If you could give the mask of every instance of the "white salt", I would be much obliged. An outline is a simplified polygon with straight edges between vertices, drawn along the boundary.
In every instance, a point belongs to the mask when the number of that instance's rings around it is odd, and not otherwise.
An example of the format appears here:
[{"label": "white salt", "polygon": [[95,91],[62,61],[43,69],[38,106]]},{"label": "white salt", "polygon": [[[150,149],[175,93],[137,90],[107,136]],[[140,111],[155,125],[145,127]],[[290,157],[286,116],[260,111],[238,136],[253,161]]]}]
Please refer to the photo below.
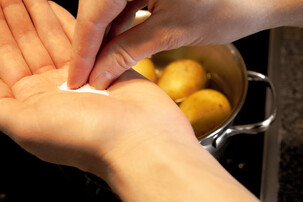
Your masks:
[{"label": "white salt", "polygon": [[81,93],[85,92],[89,93],[93,93],[102,94],[108,96],[109,94],[110,93],[106,90],[97,90],[93,87],[88,84],[86,84],[80,88],[76,89],[72,89],[68,88],[67,83],[67,82],[64,83],[60,86],[57,88],[63,91],[77,92]]}]

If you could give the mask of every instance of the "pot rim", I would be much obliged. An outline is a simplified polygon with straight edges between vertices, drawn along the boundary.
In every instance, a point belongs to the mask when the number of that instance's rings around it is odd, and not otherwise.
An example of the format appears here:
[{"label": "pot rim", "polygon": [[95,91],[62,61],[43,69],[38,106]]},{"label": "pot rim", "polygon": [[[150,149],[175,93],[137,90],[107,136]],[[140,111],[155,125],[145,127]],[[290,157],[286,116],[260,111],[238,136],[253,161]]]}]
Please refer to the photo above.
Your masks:
[{"label": "pot rim", "polygon": [[234,45],[230,43],[230,44],[221,45],[227,47],[230,51],[230,52],[236,61],[241,71],[242,77],[242,82],[243,86],[239,102],[234,106],[232,111],[228,118],[215,128],[207,133],[206,135],[203,135],[197,138],[200,141],[210,138],[213,138],[217,136],[229,126],[238,114],[242,107],[245,101],[247,95],[248,85],[248,81],[247,70],[246,65],[242,57],[242,56],[238,50]]}]

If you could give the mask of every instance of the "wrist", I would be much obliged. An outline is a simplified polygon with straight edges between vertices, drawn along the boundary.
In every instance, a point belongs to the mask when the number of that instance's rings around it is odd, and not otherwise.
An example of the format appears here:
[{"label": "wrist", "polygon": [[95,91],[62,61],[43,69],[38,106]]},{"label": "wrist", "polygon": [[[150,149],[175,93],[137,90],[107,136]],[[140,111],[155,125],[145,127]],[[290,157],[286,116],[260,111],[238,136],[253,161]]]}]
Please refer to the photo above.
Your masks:
[{"label": "wrist", "polygon": [[[153,198],[156,201],[160,201],[164,199],[156,198],[160,195],[165,196],[161,192],[167,187],[173,188],[171,182],[174,182],[175,190],[181,190],[184,185],[178,183],[186,181],[186,172],[183,167],[186,161],[190,159],[195,158],[193,153],[200,152],[201,146],[195,138],[184,138],[182,141],[178,139],[171,139],[159,138],[136,146],[134,149],[126,151],[121,158],[115,158],[115,161],[111,163],[108,175],[106,180],[113,190],[115,192],[121,197],[123,201],[148,201]],[[172,195],[174,195],[178,192],[170,190]],[[174,181],[174,178],[178,178],[178,182]],[[172,201],[167,199],[163,201]]]},{"label": "wrist", "polygon": [[[200,145],[195,137],[191,135],[178,136],[183,138],[168,139],[159,138],[145,144],[141,144],[130,150],[126,150],[122,151],[123,155],[111,162],[105,179],[115,193],[119,195],[123,201],[198,201],[202,200],[229,201],[227,197],[231,197],[231,201],[234,201],[233,194],[243,200],[247,199],[256,200],[247,190],[228,174],[216,160]],[[213,192],[210,196],[209,192]]]}]

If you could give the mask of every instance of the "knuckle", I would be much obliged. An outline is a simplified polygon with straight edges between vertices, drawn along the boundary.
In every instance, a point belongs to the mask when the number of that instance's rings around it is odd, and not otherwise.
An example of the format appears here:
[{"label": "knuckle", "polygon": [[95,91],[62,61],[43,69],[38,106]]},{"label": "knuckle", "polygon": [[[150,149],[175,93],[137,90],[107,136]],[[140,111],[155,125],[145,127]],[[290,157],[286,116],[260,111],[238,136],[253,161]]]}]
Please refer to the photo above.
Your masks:
[{"label": "knuckle", "polygon": [[163,50],[166,50],[178,48],[184,45],[185,45],[182,35],[181,31],[177,30],[176,30],[166,29],[168,30],[163,30],[158,34],[159,36],[158,46],[161,47],[162,47]]},{"label": "knuckle", "polygon": [[126,48],[122,47],[124,46],[117,45],[114,51],[115,56],[115,60],[117,64],[117,66],[122,67],[120,68],[124,71],[128,69],[136,64],[136,61],[131,55]]}]

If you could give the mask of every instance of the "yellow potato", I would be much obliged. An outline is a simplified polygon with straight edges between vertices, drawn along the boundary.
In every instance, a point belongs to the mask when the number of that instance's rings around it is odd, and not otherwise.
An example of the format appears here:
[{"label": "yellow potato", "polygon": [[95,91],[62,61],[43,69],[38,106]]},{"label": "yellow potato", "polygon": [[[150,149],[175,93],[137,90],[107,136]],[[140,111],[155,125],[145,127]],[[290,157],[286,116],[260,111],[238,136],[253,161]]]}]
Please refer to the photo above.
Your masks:
[{"label": "yellow potato", "polygon": [[231,113],[231,107],[229,102],[227,98],[221,93],[215,90],[211,89],[203,89],[193,94],[186,99],[180,106],[181,109],[185,114],[191,123],[197,137],[200,137],[204,135],[221,124]]},{"label": "yellow potato", "polygon": [[147,58],[140,61],[134,66],[132,68],[139,73],[148,79],[154,82],[156,82],[157,78],[156,76],[155,67],[152,61],[148,58]]},{"label": "yellow potato", "polygon": [[184,60],[179,60],[171,63],[165,68],[158,82],[159,87],[163,89],[172,99],[178,102],[178,100],[182,100],[187,97],[191,94],[200,89],[205,87],[207,79],[206,72],[202,66],[198,62],[188,59],[182,59]]}]

